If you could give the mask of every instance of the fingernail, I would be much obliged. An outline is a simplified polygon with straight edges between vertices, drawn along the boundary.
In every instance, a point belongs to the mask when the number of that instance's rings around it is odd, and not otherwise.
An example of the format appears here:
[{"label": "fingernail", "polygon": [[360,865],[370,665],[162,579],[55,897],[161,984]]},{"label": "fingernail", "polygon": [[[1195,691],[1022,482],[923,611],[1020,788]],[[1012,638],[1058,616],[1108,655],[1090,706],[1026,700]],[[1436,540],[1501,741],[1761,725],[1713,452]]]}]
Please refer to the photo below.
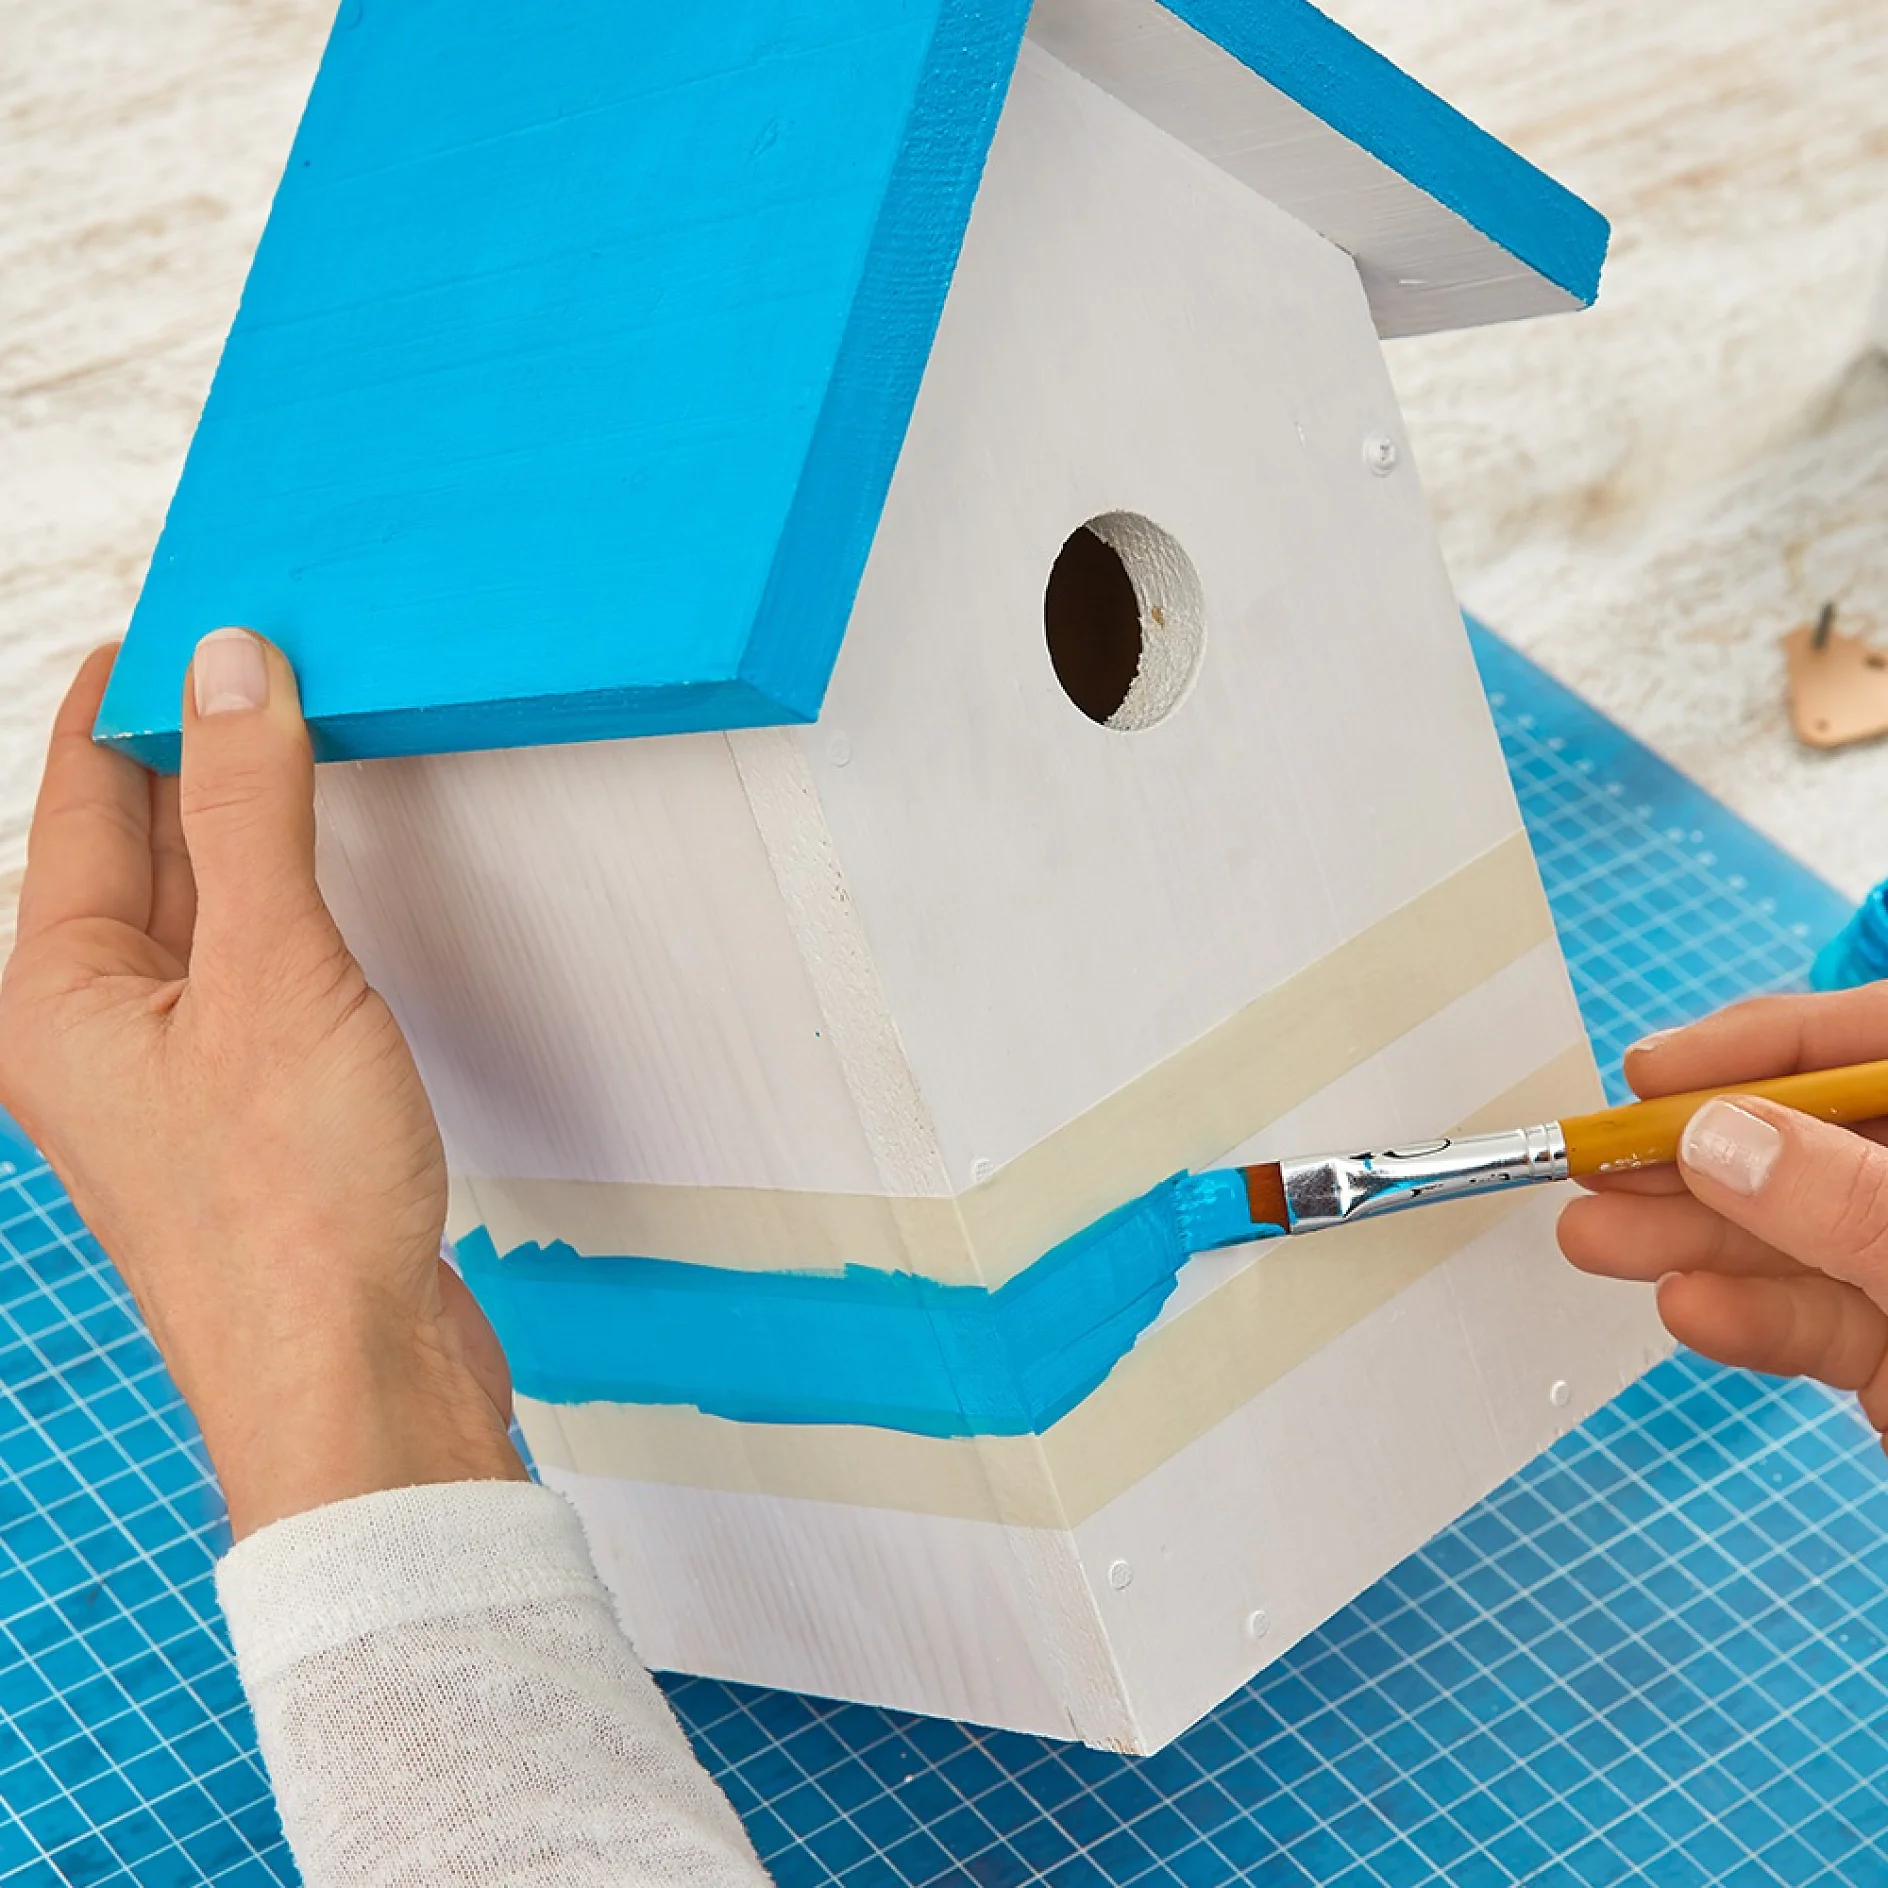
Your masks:
[{"label": "fingernail", "polygon": [[269,688],[267,663],[260,643],[249,631],[239,628],[223,628],[206,635],[196,646],[193,661],[193,677],[196,708],[200,717],[259,709],[267,703]]},{"label": "fingernail", "polygon": [[1780,1131],[1768,1122],[1728,1101],[1718,1099],[1708,1102],[1693,1115],[1682,1136],[1679,1152],[1683,1165],[1739,1194],[1753,1195],[1763,1187],[1784,1145]]},{"label": "fingernail", "polygon": [[1679,1028],[1667,1028],[1652,1032],[1640,1038],[1630,1045],[1626,1053],[1633,1054],[1651,1049],[1680,1033]]}]

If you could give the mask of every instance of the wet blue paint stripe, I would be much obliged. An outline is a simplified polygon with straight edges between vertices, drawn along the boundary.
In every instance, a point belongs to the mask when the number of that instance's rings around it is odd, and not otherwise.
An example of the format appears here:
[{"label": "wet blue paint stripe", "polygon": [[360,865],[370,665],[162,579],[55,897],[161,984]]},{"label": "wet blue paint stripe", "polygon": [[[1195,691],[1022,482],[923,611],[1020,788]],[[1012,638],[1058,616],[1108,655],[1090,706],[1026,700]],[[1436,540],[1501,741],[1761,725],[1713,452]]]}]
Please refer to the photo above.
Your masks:
[{"label": "wet blue paint stripe", "polygon": [[652,1258],[585,1256],[560,1242],[499,1253],[483,1228],[457,1242],[463,1274],[498,1332],[520,1392],[550,1403],[606,1402],[681,1405],[740,1421],[862,1424],[939,1437],[1041,1433],[1097,1388],[1160,1312],[1187,1257],[1175,1197],[1184,1176],[1174,1176],[1056,1247],[995,1291],[855,1265],[834,1273],[742,1271]]}]

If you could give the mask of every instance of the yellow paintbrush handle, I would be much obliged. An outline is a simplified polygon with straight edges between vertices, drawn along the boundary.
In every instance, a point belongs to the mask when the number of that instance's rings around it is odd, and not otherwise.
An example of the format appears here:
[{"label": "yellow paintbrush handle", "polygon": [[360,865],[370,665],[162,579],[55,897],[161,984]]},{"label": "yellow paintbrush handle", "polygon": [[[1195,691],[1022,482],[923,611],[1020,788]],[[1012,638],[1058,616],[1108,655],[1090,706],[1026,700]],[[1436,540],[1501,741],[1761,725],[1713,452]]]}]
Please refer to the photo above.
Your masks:
[{"label": "yellow paintbrush handle", "polygon": [[1674,1162],[1683,1128],[1704,1101],[1723,1094],[1760,1096],[1830,1122],[1853,1123],[1888,1116],[1888,1060],[1684,1093],[1568,1118],[1561,1122],[1572,1176]]}]

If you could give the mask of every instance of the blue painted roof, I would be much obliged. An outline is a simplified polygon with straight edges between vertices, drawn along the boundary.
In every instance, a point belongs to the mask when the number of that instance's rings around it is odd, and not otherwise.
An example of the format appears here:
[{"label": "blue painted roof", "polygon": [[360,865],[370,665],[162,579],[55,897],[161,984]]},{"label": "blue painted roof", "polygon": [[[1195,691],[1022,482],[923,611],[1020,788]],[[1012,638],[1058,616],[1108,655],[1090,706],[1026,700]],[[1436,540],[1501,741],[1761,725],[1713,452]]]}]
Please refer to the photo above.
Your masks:
[{"label": "blue painted roof", "polygon": [[[412,753],[808,720],[817,714],[896,461],[1028,12],[1026,0],[735,0],[710,8],[630,0],[344,0],[97,726],[99,736],[158,766],[175,765],[182,674],[195,639],[215,626],[243,622],[278,640],[296,663],[319,752],[327,758]],[[1176,0],[1174,11],[1582,299],[1592,293],[1605,233],[1594,214],[1300,0]]]}]

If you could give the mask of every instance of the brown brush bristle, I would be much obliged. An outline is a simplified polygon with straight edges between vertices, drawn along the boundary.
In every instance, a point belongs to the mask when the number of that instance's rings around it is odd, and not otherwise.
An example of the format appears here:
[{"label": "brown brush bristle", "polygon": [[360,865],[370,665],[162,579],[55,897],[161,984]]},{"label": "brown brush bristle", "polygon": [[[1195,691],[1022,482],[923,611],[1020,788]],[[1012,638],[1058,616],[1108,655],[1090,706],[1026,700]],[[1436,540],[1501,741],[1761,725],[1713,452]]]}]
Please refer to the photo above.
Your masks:
[{"label": "brown brush bristle", "polygon": [[1255,1224],[1274,1225],[1288,1232],[1290,1224],[1280,1166],[1274,1162],[1244,1167],[1249,1215]]}]

